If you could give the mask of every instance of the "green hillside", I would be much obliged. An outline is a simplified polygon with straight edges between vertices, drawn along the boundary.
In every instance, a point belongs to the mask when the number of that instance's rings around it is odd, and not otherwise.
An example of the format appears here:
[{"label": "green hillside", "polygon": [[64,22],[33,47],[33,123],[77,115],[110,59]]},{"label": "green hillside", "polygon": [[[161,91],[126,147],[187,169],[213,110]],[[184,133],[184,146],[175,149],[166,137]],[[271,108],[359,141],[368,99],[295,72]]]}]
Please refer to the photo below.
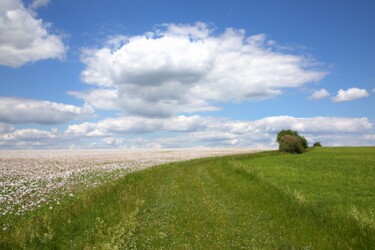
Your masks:
[{"label": "green hillside", "polygon": [[277,152],[268,152],[253,154],[202,159],[168,164],[129,174],[123,178],[96,188],[81,192],[73,201],[66,201],[60,208],[51,211],[46,208],[22,218],[14,219],[8,230],[0,233],[0,249],[22,248],[33,249],[203,249],[375,249],[375,147],[366,148],[317,148],[301,155],[281,154]]}]

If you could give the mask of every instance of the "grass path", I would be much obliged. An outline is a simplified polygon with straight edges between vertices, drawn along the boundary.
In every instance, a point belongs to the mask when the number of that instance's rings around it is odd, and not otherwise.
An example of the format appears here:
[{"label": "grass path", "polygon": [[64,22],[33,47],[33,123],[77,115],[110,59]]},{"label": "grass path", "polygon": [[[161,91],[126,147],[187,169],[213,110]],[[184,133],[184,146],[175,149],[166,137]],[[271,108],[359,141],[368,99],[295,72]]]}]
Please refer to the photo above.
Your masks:
[{"label": "grass path", "polygon": [[[197,249],[369,249],[375,248],[375,222],[374,213],[375,198],[373,177],[375,179],[375,148],[353,149],[323,149],[312,151],[302,155],[283,155],[273,152],[236,156],[202,159],[164,165],[131,174],[122,179],[81,194],[74,202],[54,211],[43,211],[15,222],[15,226],[0,236],[0,248],[57,249]],[[339,155],[347,157],[344,161]],[[363,157],[356,157],[360,152]]]}]

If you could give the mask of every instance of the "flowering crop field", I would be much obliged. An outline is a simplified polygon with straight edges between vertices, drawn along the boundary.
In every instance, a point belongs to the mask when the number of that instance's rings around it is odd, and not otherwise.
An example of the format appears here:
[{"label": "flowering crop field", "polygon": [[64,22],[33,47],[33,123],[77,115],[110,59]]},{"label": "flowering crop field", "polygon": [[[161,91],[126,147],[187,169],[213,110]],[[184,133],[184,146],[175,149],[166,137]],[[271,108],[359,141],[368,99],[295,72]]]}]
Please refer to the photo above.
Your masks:
[{"label": "flowering crop field", "polygon": [[[197,158],[254,152],[256,150],[242,149],[179,149],[157,150],[65,150],[23,151],[0,151],[0,217],[11,215],[19,216],[47,205],[51,209],[60,205],[61,199],[68,197],[73,197],[78,190],[98,186],[99,184],[119,178],[131,172],[166,163]],[[3,230],[7,230],[7,225],[3,225]]]}]

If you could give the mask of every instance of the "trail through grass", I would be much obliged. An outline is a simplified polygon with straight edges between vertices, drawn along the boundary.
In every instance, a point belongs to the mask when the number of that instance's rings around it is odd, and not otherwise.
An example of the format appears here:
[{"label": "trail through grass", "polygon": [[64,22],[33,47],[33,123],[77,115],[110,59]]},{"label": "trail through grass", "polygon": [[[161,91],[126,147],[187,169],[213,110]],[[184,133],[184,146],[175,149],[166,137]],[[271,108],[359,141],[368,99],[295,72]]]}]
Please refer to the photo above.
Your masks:
[{"label": "trail through grass", "polygon": [[374,249],[375,242],[375,148],[318,148],[302,155],[283,155],[276,152],[269,152],[246,155],[201,159],[164,165],[130,174],[120,180],[81,193],[73,202],[69,202],[57,210],[50,211],[46,210],[13,221],[8,230],[2,232],[0,239],[0,248],[57,249],[243,249]]}]

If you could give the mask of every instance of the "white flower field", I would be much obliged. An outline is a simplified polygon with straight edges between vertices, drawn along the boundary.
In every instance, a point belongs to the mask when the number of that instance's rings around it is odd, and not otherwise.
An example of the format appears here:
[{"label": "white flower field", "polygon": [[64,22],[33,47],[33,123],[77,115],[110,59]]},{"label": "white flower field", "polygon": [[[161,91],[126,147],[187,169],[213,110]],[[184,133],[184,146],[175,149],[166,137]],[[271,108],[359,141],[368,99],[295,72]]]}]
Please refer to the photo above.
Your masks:
[{"label": "white flower field", "polygon": [[254,152],[257,150],[232,148],[233,149],[214,149],[199,148],[195,149],[175,149],[153,150],[69,150],[17,151],[0,151],[0,217],[9,215],[14,216],[19,216],[42,207],[47,206],[50,210],[61,204],[62,200],[68,198],[73,198],[77,192],[123,176],[130,172],[139,170],[153,166],[171,162],[206,157]]}]

